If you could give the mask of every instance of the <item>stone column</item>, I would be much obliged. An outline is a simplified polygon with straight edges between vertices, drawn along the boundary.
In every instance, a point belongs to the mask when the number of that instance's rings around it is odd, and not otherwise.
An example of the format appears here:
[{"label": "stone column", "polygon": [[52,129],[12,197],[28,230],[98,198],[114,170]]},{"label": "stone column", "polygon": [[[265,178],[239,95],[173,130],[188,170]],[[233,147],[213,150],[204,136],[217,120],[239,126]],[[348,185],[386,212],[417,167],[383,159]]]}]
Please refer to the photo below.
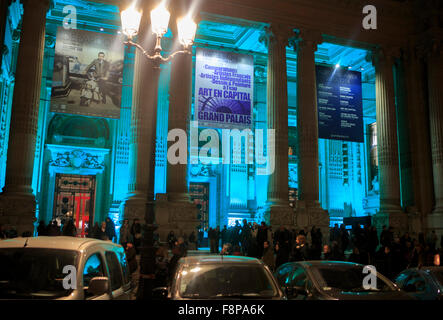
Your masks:
[{"label": "stone column", "polygon": [[380,198],[380,211],[374,218],[375,225],[379,229],[384,225],[390,226],[394,227],[396,232],[402,232],[407,230],[407,216],[402,212],[400,204],[400,182],[398,152],[397,126],[394,83],[393,72],[393,66],[398,50],[391,48],[383,48],[374,52],[373,61],[375,65],[376,75],[376,103],[377,133],[379,172]]},{"label": "stone column", "polygon": [[49,7],[49,0],[25,0],[23,22],[16,73],[16,77],[13,100],[9,144],[8,148],[6,177],[3,192],[0,198],[0,222],[10,224],[16,227],[20,236],[23,231],[33,231],[33,223],[35,219],[36,201],[32,188],[32,181],[38,121],[45,39],[46,14]]},{"label": "stone column", "polygon": [[297,114],[298,148],[297,152],[298,160],[298,196],[296,218],[297,216],[297,226],[302,228],[306,227],[310,228],[314,225],[321,228],[324,236],[328,234],[329,230],[329,215],[320,207],[319,198],[319,167],[318,134],[318,119],[316,81],[315,58],[315,52],[317,49],[317,45],[323,41],[320,32],[312,30],[301,30],[295,43],[297,55]]},{"label": "stone column", "polygon": [[274,157],[275,168],[273,173],[269,176],[268,191],[268,198],[270,218],[270,223],[277,227],[280,225],[293,226],[293,209],[289,206],[288,173],[288,101],[286,51],[288,44],[288,39],[294,35],[293,28],[283,25],[273,24],[265,30],[262,40],[266,45],[268,49],[267,76],[267,119],[268,129],[275,129],[275,146],[274,150],[269,146],[270,157]]},{"label": "stone column", "polygon": [[430,143],[429,127],[427,115],[423,110],[426,110],[424,75],[423,51],[421,46],[417,46],[415,40],[412,40],[408,47],[404,49],[403,56],[405,72],[407,104],[407,111],[409,119],[409,123],[408,127],[411,147],[413,190],[416,210],[409,210],[408,215],[411,234],[422,231],[422,218],[432,212],[433,202],[433,192],[431,150]]},{"label": "stone column", "polygon": [[443,43],[442,39],[435,38],[430,41],[430,45],[427,58],[428,91],[430,131],[432,154],[433,178],[434,187],[435,205],[432,213],[428,218],[428,227],[430,230],[435,229],[437,234],[441,236],[443,232],[443,91],[442,87],[443,79]]},{"label": "stone column", "polygon": [[[169,115],[168,124],[169,130],[177,129],[181,129],[187,132],[190,121],[190,112],[192,101],[192,54],[180,54],[175,57],[171,64],[171,76],[169,98]],[[172,201],[189,201],[187,182],[187,164],[181,164],[171,165],[168,161],[167,182],[167,189],[168,199]]]},{"label": "stone column", "polygon": [[[177,164],[173,165],[167,162],[167,198],[158,197],[156,208],[156,217],[159,227],[158,232],[161,240],[166,242],[168,233],[173,230],[176,235],[189,235],[193,230],[195,233],[198,225],[196,206],[189,200],[187,184],[187,164]],[[172,59],[171,68],[171,75],[169,95],[168,130],[182,129],[189,135],[190,112],[192,100],[192,54],[179,54]],[[190,149],[190,144],[188,138],[188,153]],[[170,145],[176,142],[169,142]]]},{"label": "stone column", "polygon": [[[124,206],[124,217],[131,220],[137,217],[142,222],[144,219],[147,199],[154,199],[154,188],[155,154],[157,107],[158,80],[160,73],[160,68],[153,68],[152,62],[145,57],[140,50],[137,50],[135,56],[133,90],[131,117],[131,129],[129,147],[129,184],[128,188],[129,194]],[[144,8],[144,12],[141,23],[140,31],[137,38],[138,43],[150,53],[153,51],[155,38],[150,29],[150,17],[149,19],[150,8]]]}]

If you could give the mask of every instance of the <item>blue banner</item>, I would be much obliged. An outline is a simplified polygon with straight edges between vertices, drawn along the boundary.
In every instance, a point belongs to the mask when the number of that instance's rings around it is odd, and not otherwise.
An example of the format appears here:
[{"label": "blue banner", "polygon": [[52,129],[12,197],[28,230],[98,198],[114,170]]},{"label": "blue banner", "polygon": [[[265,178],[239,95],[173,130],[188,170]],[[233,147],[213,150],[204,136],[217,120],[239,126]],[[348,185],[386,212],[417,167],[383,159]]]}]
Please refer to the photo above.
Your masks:
[{"label": "blue banner", "polygon": [[340,68],[316,65],[317,91],[318,118],[319,134],[319,138],[339,140],[354,142],[364,142],[363,129],[363,117],[362,94],[361,73]]},{"label": "blue banner", "polygon": [[199,127],[226,128],[230,129],[237,128],[250,128],[252,123],[254,70],[253,56],[228,52],[214,50],[203,48],[197,48],[196,59],[195,92],[195,120],[199,122]]}]

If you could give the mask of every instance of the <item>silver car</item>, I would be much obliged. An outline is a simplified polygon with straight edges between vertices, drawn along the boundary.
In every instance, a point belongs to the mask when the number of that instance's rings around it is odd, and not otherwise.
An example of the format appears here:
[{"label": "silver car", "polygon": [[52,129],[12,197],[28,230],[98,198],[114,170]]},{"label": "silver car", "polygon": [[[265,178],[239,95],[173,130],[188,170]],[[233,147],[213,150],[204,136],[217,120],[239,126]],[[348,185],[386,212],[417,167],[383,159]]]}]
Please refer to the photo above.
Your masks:
[{"label": "silver car", "polygon": [[110,242],[87,238],[63,237],[37,237],[35,238],[18,238],[0,241],[0,299],[31,299],[92,300],[130,299],[132,288],[124,250],[121,246]]},{"label": "silver car", "polygon": [[220,299],[284,299],[284,294],[279,287],[270,270],[263,262],[258,259],[238,256],[216,256],[204,255],[181,258],[179,261],[170,288],[160,288],[156,291],[163,291],[164,295],[171,299],[177,300],[190,299],[209,299],[213,300]]}]

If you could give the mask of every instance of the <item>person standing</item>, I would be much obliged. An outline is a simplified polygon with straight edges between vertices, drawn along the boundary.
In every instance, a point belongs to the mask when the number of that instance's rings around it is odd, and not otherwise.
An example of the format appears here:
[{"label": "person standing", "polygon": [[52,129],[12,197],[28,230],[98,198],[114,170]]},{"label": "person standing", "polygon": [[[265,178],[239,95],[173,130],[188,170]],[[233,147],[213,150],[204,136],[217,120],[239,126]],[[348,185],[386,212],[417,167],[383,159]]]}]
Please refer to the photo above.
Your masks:
[{"label": "person standing", "polygon": [[308,260],[308,246],[306,243],[306,237],[303,235],[299,234],[296,239],[296,244],[293,251],[292,257],[292,261],[303,261]]},{"label": "person standing", "polygon": [[195,250],[197,250],[197,245],[196,240],[197,242],[196,236],[194,231],[193,230],[189,236],[189,241],[190,247],[188,248]]},{"label": "person standing", "polygon": [[261,225],[258,230],[257,235],[258,254],[259,257],[262,257],[263,255],[264,246],[264,242],[268,240],[268,229],[265,222],[262,222]]},{"label": "person standing", "polygon": [[62,232],[63,236],[67,236],[74,237],[77,235],[77,231],[73,221],[72,219],[69,219],[65,225],[64,224]]},{"label": "person standing", "polygon": [[45,221],[40,221],[40,222],[37,228],[37,232],[38,236],[46,236],[47,234],[46,230],[46,226],[44,222]]},{"label": "person standing", "polygon": [[111,242],[113,242],[115,237],[116,237],[115,226],[114,222],[108,217],[106,219],[106,234],[108,238]]},{"label": "person standing", "polygon": [[131,273],[131,285],[133,289],[131,293],[131,299],[135,299],[136,295],[137,295],[139,278],[139,266],[136,255],[136,251],[132,243],[131,242],[127,242],[125,248],[126,259],[128,264],[130,275]]},{"label": "person standing", "polygon": [[[132,243],[130,228],[128,219],[125,219],[120,229],[120,244],[124,247],[126,247],[126,244],[130,242]],[[135,252],[135,249],[134,250]]]},{"label": "person standing", "polygon": [[172,229],[168,235],[167,240],[169,247],[169,248],[171,251],[174,247],[175,243],[177,240],[177,238],[176,238],[173,230]]},{"label": "person standing", "polygon": [[275,263],[274,251],[272,247],[269,242],[269,241],[265,240],[264,243],[263,253],[262,260],[270,269],[273,272],[275,269],[276,264]]},{"label": "person standing", "polygon": [[91,62],[91,63],[85,70],[86,74],[91,71],[95,72],[97,78],[97,82],[100,92],[103,104],[108,103],[106,98],[108,94],[106,86],[106,81],[108,80],[110,67],[110,63],[105,60],[105,52],[98,52],[98,58]]},{"label": "person standing", "polygon": [[139,221],[137,218],[133,220],[133,224],[131,226],[131,233],[133,240],[133,244],[137,254],[137,256],[140,252],[140,250],[142,238],[142,227]]}]

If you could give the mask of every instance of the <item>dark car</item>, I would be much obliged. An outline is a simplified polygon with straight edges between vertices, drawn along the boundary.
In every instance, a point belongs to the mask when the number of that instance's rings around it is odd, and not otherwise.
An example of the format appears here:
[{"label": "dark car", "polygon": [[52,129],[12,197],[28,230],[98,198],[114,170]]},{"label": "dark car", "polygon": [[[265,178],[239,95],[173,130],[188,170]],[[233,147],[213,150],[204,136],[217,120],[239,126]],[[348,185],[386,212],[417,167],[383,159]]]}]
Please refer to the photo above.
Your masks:
[{"label": "dark car", "polygon": [[423,267],[419,269],[417,268],[408,269],[401,272],[394,280],[399,287],[410,295],[420,300],[443,300],[443,267]]},{"label": "dark car", "polygon": [[157,297],[166,296],[171,299],[177,300],[190,299],[208,299],[212,300],[221,299],[268,299],[272,300],[285,298],[284,294],[279,287],[268,267],[262,263],[259,259],[237,256],[203,256],[193,256],[180,259],[174,276],[170,288],[157,288],[155,291]]},{"label": "dark car", "polygon": [[276,271],[274,275],[283,291],[285,291],[288,299],[305,300],[411,300],[412,298],[402,291],[393,283],[388,279],[379,273],[376,273],[376,281],[364,281],[371,272],[365,269],[363,265],[354,263],[338,261],[301,261],[299,262],[292,262],[281,265]]}]

